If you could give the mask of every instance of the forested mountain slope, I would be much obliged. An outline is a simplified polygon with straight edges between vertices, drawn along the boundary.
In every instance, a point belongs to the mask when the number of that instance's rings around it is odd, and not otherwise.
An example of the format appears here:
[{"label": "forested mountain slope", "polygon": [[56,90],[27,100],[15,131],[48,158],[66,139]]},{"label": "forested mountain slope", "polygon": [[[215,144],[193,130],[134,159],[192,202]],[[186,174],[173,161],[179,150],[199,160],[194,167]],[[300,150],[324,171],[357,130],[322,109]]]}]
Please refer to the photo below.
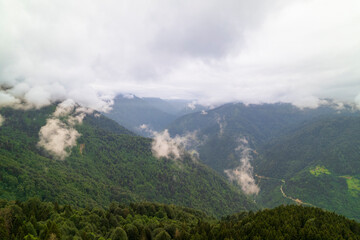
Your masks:
[{"label": "forested mountain slope", "polygon": [[285,134],[304,122],[328,116],[346,116],[359,115],[359,111],[355,111],[351,106],[346,106],[339,110],[331,104],[322,106],[315,109],[300,109],[290,104],[278,103],[277,104],[245,105],[241,103],[230,103],[206,112],[200,112],[186,115],[174,121],[169,127],[169,132],[173,135],[196,131],[197,135],[201,142],[197,149],[203,162],[221,173],[226,169],[233,168],[238,165],[240,156],[235,150],[239,145],[239,139],[246,138],[250,147],[255,150],[272,139],[277,138]]},{"label": "forested mountain slope", "polygon": [[247,197],[216,173],[207,167],[194,161],[191,157],[186,154],[182,160],[173,160],[164,158],[158,159],[153,156],[151,150],[151,139],[136,136],[124,128],[103,116],[97,117],[93,114],[86,116],[82,124],[74,126],[81,135],[77,140],[76,146],[71,149],[71,154],[63,160],[55,159],[43,149],[38,146],[40,128],[45,125],[47,119],[55,111],[55,105],[38,110],[16,110],[5,108],[0,110],[1,115],[6,119],[0,129],[0,198],[12,200],[25,200],[31,197],[36,197],[48,201],[56,201],[63,204],[67,203],[80,206],[105,206],[114,201],[125,203],[144,200],[175,204],[197,208],[218,216],[246,209],[253,209],[254,205]]},{"label": "forested mountain slope", "polygon": [[[266,145],[259,151],[260,155],[255,159],[254,164],[255,172],[259,175],[279,179],[283,179],[286,181],[283,187],[285,192],[289,195],[319,207],[329,209],[353,218],[360,219],[360,209],[359,205],[360,199],[360,117],[343,117],[339,116],[310,122],[299,127],[285,136],[275,140]],[[273,202],[270,206],[274,206],[282,202]],[[262,183],[266,184],[268,182],[265,178]],[[278,185],[283,184],[278,180]],[[271,190],[267,193],[271,195]]]},{"label": "forested mountain slope", "polygon": [[155,130],[162,130],[163,127],[167,125],[172,121],[176,119],[176,115],[172,113],[166,112],[164,110],[170,107],[165,105],[164,107],[165,103],[161,104],[157,102],[155,104],[153,99],[148,101],[144,99],[133,96],[131,98],[120,95],[114,99],[114,103],[110,112],[104,114],[108,117],[114,120],[123,126],[139,134],[145,134],[139,127],[144,124]]},{"label": "forested mountain slope", "polygon": [[114,120],[120,124],[142,136],[149,136],[151,137],[147,131],[143,131],[140,127],[141,125],[145,125],[150,129],[157,131],[163,130],[173,121],[179,117],[190,113],[199,112],[207,108],[203,106],[195,104],[188,100],[172,100],[156,98],[140,98],[134,95],[118,95],[114,100],[111,111],[103,114]]},{"label": "forested mountain slope", "polygon": [[288,104],[270,104],[256,105],[228,104],[202,114],[197,113],[184,116],[173,123],[170,128],[171,134],[181,134],[187,131],[196,131],[200,142],[197,147],[201,161],[216,170],[221,174],[227,175],[231,181],[235,181],[242,187],[248,183],[243,180],[244,176],[251,180],[253,187],[259,186],[254,191],[257,203],[267,207],[274,207],[280,204],[301,203],[312,205],[328,209],[355,219],[360,219],[360,208],[358,207],[360,200],[360,118],[358,110],[350,106],[339,108],[332,105],[327,105],[314,109],[300,109]]}]

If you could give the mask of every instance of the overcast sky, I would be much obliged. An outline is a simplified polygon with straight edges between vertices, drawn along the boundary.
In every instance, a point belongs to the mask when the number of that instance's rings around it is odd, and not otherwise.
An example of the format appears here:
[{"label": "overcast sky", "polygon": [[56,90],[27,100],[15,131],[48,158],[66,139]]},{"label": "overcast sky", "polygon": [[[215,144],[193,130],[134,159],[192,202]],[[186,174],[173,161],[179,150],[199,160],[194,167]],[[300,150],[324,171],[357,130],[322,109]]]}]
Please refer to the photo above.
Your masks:
[{"label": "overcast sky", "polygon": [[158,0],[127,0],[0,0],[0,106],[26,102],[39,107],[57,100],[72,99],[84,105],[100,109],[117,93],[132,93],[137,95],[170,98],[198,99],[199,103],[210,104],[238,101],[249,103],[278,102],[289,102],[302,106],[316,106],[318,98],[332,98],[340,100],[360,102],[360,0],[222,0],[180,1]]}]

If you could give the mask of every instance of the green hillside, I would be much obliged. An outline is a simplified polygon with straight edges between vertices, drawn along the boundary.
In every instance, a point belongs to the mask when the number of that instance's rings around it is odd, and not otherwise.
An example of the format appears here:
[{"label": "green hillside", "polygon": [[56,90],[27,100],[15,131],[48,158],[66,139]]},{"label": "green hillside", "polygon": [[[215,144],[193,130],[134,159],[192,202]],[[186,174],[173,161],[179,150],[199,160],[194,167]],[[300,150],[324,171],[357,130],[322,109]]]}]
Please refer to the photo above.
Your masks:
[{"label": "green hillside", "polygon": [[[342,117],[340,116],[311,122],[300,127],[282,138],[275,140],[264,147],[261,151],[261,156],[255,160],[255,172],[260,175],[287,180],[283,190],[289,195],[319,207],[326,208],[356,219],[360,219],[360,209],[359,205],[360,199],[360,117]],[[267,206],[274,206],[282,202],[276,201]],[[265,200],[261,202],[266,205]],[[264,180],[264,184],[269,184]],[[274,193],[269,192],[270,196]]]},{"label": "green hillside", "polygon": [[271,210],[265,210],[257,212],[242,212],[216,220],[197,210],[171,205],[148,203],[132,203],[128,205],[113,203],[105,209],[101,208],[81,208],[68,205],[63,206],[56,203],[42,202],[36,199],[32,199],[25,202],[16,202],[0,201],[0,239],[7,239],[45,240],[52,239],[92,239],[96,240],[139,239],[147,240],[172,239],[202,239],[207,240],[230,239],[352,239],[360,239],[360,224],[333,213],[327,212],[318,208],[313,208],[297,206],[281,206]]},{"label": "green hillside", "polygon": [[[329,106],[324,106],[314,109],[300,109],[288,104],[270,104],[256,105],[228,104],[207,112],[207,114],[196,113],[185,116],[174,122],[170,129],[171,134],[178,134],[196,130],[201,143],[198,147],[201,161],[225,176],[224,170],[237,168],[241,164],[242,152],[235,149],[243,143],[238,139],[245,138],[248,142],[247,146],[254,151],[249,151],[250,162],[254,168],[253,174],[261,192],[256,197],[256,202],[267,207],[274,207],[280,204],[292,204],[301,203],[328,209],[355,219],[360,219],[359,197],[360,163],[360,122],[359,112],[349,106],[340,110]],[[286,196],[282,193],[280,187]]]},{"label": "green hillside", "polygon": [[350,106],[346,107],[342,110],[338,110],[329,105],[322,106],[316,109],[300,109],[290,104],[279,103],[275,104],[247,105],[241,103],[233,104],[234,103],[221,106],[207,112],[207,114],[197,113],[190,114],[182,117],[173,122],[169,127],[169,132],[173,135],[196,131],[198,136],[203,142],[198,148],[202,162],[221,173],[226,169],[230,169],[236,167],[239,163],[240,155],[234,150],[239,144],[238,139],[244,137],[249,141],[249,146],[255,150],[267,143],[271,140],[280,137],[296,128],[303,123],[328,116],[334,116],[341,115],[343,116],[359,114],[358,110],[354,112]]},{"label": "green hillside", "polygon": [[47,201],[56,201],[62,204],[70,204],[80,206],[105,206],[114,201],[125,203],[147,200],[164,203],[171,203],[201,209],[210,214],[218,216],[248,209],[253,209],[255,205],[244,195],[238,190],[230,185],[227,181],[204,165],[194,162],[190,156],[185,156],[181,162],[168,159],[158,159],[153,156],[151,150],[151,139],[136,136],[105,117],[98,118],[91,115],[85,118],[83,124],[75,126],[81,135],[71,153],[64,161],[54,159],[45,151],[37,147],[39,129],[45,124],[46,120],[56,107],[51,106],[40,110],[31,110],[27,111],[8,109],[1,109],[0,113],[6,120],[0,129],[0,198],[11,200],[24,200],[34,197]]}]

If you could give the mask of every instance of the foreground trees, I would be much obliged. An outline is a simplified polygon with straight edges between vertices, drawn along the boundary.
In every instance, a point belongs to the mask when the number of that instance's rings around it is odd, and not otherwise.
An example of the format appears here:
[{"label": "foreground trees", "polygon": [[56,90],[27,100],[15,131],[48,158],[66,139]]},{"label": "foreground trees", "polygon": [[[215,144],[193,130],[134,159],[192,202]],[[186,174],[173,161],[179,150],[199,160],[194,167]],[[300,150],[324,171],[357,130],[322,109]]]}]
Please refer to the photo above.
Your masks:
[{"label": "foreground trees", "polygon": [[32,199],[25,202],[13,202],[0,200],[0,239],[25,239],[29,240],[40,239],[87,239],[101,240],[110,239],[114,240],[133,239],[360,239],[360,224],[352,220],[347,219],[334,213],[327,212],[318,208],[313,208],[297,206],[281,206],[271,210],[263,210],[256,213],[250,212],[243,212],[217,220],[193,209],[169,205],[150,203],[134,203],[127,205],[112,203],[108,209],[94,208],[75,208],[68,205],[60,206],[56,203],[41,202],[37,199]]}]

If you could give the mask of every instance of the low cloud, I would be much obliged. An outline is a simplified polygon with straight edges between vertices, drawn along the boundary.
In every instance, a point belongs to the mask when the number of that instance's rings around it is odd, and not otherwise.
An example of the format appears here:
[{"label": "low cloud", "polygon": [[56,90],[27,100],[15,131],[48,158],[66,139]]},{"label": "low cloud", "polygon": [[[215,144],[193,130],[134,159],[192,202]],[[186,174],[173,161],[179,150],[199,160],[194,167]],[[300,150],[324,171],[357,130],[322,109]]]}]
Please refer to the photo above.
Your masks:
[{"label": "low cloud", "polygon": [[10,94],[1,90],[0,91],[0,107],[10,107],[19,108],[21,105],[21,101]]},{"label": "low cloud", "polygon": [[76,145],[76,141],[80,134],[70,125],[61,121],[62,120],[51,118],[53,119],[48,119],[46,125],[42,127],[39,133],[40,141],[38,142],[38,146],[42,147],[55,158],[63,160],[70,154],[69,149],[70,148]]},{"label": "low cloud", "polygon": [[134,99],[135,96],[132,94],[123,94],[123,97],[127,99]]},{"label": "low cloud", "polygon": [[250,152],[254,151],[248,146],[248,142],[246,138],[242,138],[240,139],[239,140],[239,145],[235,150],[240,153],[241,158],[240,159],[240,166],[234,169],[229,169],[224,171],[227,175],[230,181],[235,181],[241,188],[246,194],[258,194],[260,190],[260,189],[257,185],[253,176],[253,168],[251,164],[252,157]]},{"label": "low cloud", "polygon": [[85,116],[93,112],[91,109],[86,108],[78,106],[73,100],[66,100],[58,105],[55,111],[49,119],[47,119],[46,125],[41,128],[39,134],[39,139],[38,146],[43,148],[51,155],[56,159],[63,160],[71,154],[71,148],[76,145],[76,141],[81,135],[75,128],[76,124],[81,124]]},{"label": "low cloud", "polygon": [[62,85],[52,83],[52,80],[44,82],[40,85],[27,79],[21,79],[19,80],[9,81],[4,83],[0,80],[0,107],[11,107],[17,109],[23,109],[25,110],[33,108],[39,109],[50,104],[68,99],[69,99],[69,95],[77,103],[92,109],[104,111],[105,112],[110,110],[113,103],[113,95],[101,95],[96,89],[91,89],[87,86],[80,86],[66,88]]},{"label": "low cloud", "polygon": [[219,126],[219,136],[222,137],[224,133],[224,130],[226,126],[226,123],[225,116],[221,117],[218,115],[216,117],[216,121]]},{"label": "low cloud", "polygon": [[180,159],[184,151],[188,151],[193,157],[194,155],[198,156],[197,152],[193,149],[189,149],[190,146],[193,146],[193,143],[198,141],[196,136],[196,132],[188,133],[182,136],[177,135],[172,138],[169,133],[167,129],[163,130],[165,131],[159,132],[153,132],[153,136],[152,151],[156,157],[164,157],[171,158]]},{"label": "low cloud", "polygon": [[181,159],[181,155],[187,150],[192,156],[198,156],[197,150],[191,148],[198,143],[198,140],[195,132],[188,133],[182,136],[178,135],[171,137],[167,129],[161,132],[154,131],[150,129],[145,123],[138,128],[151,134],[153,139],[152,146],[152,151],[154,155],[158,158],[163,157],[177,159]]},{"label": "low cloud", "polygon": [[173,156],[176,158],[180,158],[180,154],[182,149],[183,149],[182,145],[184,144],[183,139],[179,137],[175,138],[171,138],[169,133],[167,129],[162,132],[154,132],[153,140],[152,145],[152,150],[155,156],[158,157],[165,157],[170,158]]},{"label": "low cloud", "polygon": [[192,102],[187,104],[187,107],[192,110],[194,110],[196,107],[196,101],[192,101]]}]

